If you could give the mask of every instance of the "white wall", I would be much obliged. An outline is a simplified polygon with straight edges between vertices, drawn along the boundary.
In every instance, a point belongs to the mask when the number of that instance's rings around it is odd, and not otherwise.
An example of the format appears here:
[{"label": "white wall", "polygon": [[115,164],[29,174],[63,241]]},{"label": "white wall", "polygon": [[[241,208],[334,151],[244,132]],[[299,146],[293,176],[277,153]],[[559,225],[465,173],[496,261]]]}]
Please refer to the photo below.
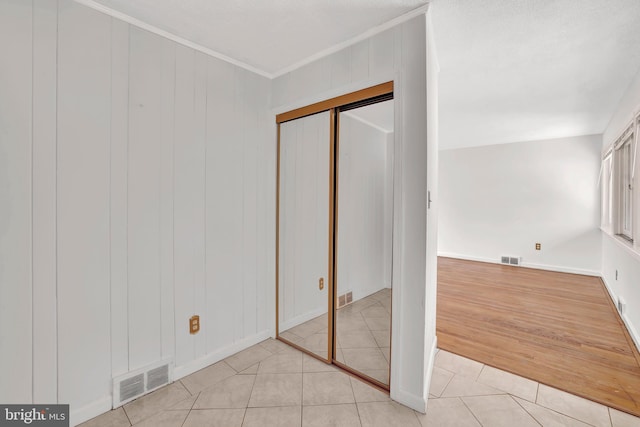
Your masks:
[{"label": "white wall", "polygon": [[330,157],[330,113],[324,112],[280,124],[280,185],[278,277],[279,304],[278,308],[279,320],[279,333],[324,314],[328,325],[328,285],[319,290],[318,281],[322,277],[328,284],[329,274],[329,211],[328,206],[330,191],[329,173]]},{"label": "white wall", "polygon": [[[427,92],[427,63],[432,57],[427,58],[427,15],[420,15],[390,29],[313,62],[303,67],[274,79],[272,89],[272,104],[275,114],[394,79],[395,142],[394,151],[394,257],[391,381],[391,398],[420,411],[425,411],[428,381],[425,361],[426,353],[435,347],[435,273],[436,255],[435,246],[428,246],[427,241],[436,238],[433,220],[427,228],[427,188],[436,185],[434,176],[428,176],[428,149],[437,149],[437,142],[433,134],[427,135],[427,98],[433,95]],[[435,218],[435,211],[429,211],[429,216]]]},{"label": "white wall", "polygon": [[[601,139],[599,135],[550,140],[447,150],[440,151],[440,202],[439,254],[499,263],[501,255],[522,256],[523,265],[550,269],[599,275],[601,268],[600,203],[597,182],[600,163]],[[541,251],[534,250],[536,242],[541,243]]]},{"label": "white wall", "polygon": [[[20,0],[0,2],[0,89],[0,329],[0,358],[3,364],[3,379],[0,388],[0,401],[11,403],[29,402],[32,398],[32,309],[33,281],[32,270],[38,270],[38,265],[32,266],[32,166],[33,145],[32,126],[34,101],[32,97],[33,61],[32,53],[35,38],[40,48],[41,37],[31,38],[40,31],[34,31],[32,8]],[[38,133],[37,150],[44,143]],[[46,284],[39,282],[38,287]]]},{"label": "white wall", "polygon": [[392,170],[387,158],[388,144],[393,142],[386,133],[350,116],[348,112],[340,115],[338,194],[337,278],[338,296],[352,290],[354,300],[360,299],[391,285],[390,278],[385,275],[391,272],[391,242],[392,224],[388,212],[392,207],[392,188],[389,182],[392,178]]},{"label": "white wall", "polygon": [[[603,239],[602,276],[615,302],[619,297],[626,302],[626,308],[622,317],[634,339],[638,348],[640,348],[640,289],[638,285],[640,281],[640,255],[636,249],[632,249],[628,243],[620,241],[619,238],[602,231]],[[606,149],[615,141],[631,122],[631,121],[640,110],[640,71],[627,91],[613,115],[609,124],[603,135],[602,148]]]},{"label": "white wall", "polygon": [[[0,1],[0,217],[0,359],[9,367],[0,383],[0,402],[70,403],[73,425],[111,408],[111,378],[165,358],[175,358],[175,377],[183,376],[269,336],[273,327],[274,228],[275,216],[275,128],[269,114],[270,80],[139,29],[68,0]],[[201,332],[195,336],[188,333],[188,318],[195,313],[201,316]]]}]

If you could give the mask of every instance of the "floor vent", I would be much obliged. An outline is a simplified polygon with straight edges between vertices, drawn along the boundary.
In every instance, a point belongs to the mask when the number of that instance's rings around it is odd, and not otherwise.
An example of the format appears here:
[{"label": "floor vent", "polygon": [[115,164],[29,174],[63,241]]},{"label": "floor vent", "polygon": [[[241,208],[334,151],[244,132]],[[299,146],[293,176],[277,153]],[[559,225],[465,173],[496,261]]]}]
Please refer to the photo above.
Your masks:
[{"label": "floor vent", "polygon": [[353,302],[353,298],[352,291],[350,291],[338,297],[338,308],[340,308]]},{"label": "floor vent", "polygon": [[163,361],[129,373],[113,379],[113,409],[121,406],[141,396],[170,383],[172,372],[172,361]]},{"label": "floor vent", "polygon": [[519,257],[505,256],[501,256],[501,264],[516,266],[520,266],[521,262],[521,258]]}]

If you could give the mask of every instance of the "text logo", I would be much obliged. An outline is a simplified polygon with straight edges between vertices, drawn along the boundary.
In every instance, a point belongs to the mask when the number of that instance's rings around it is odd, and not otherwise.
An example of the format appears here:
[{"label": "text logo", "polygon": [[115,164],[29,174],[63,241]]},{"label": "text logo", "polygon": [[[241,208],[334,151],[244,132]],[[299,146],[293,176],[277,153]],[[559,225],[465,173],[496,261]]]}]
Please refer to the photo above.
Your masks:
[{"label": "text logo", "polygon": [[69,405],[0,405],[0,427],[30,426],[51,427],[69,427]]}]

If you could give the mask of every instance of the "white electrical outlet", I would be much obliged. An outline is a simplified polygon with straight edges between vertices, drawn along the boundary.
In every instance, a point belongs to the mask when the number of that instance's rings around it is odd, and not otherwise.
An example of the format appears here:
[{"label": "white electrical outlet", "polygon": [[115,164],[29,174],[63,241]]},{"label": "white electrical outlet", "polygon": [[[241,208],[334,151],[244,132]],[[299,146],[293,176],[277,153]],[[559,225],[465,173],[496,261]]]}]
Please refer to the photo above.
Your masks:
[{"label": "white electrical outlet", "polygon": [[617,305],[618,311],[622,314],[624,314],[626,309],[626,302],[622,297],[618,297]]}]

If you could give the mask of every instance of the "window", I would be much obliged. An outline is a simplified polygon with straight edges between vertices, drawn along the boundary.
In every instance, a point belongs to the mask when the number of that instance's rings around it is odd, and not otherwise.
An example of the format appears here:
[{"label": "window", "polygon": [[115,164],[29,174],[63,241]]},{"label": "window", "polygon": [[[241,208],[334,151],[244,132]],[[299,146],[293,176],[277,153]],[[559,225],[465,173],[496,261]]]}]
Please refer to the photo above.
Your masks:
[{"label": "window", "polygon": [[602,187],[601,224],[602,228],[611,231],[613,224],[613,181],[612,177],[613,167],[612,161],[613,157],[612,151],[609,151],[605,156],[601,167],[600,178],[600,183]]},{"label": "window", "polygon": [[616,178],[616,214],[617,220],[616,233],[630,241],[633,241],[633,184],[635,161],[635,151],[634,130],[633,126],[628,128],[622,136],[616,143],[614,147],[614,167]]}]

